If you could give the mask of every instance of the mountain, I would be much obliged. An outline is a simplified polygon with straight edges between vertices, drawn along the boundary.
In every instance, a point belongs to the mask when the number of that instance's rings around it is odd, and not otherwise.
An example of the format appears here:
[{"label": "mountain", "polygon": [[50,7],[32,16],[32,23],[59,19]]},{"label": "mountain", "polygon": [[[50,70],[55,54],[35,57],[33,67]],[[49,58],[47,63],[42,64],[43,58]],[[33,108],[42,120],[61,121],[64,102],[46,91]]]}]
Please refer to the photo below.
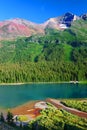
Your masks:
[{"label": "mountain", "polygon": [[39,25],[29,21],[23,19],[15,18],[17,19],[12,19],[1,22],[0,23],[0,37],[1,41],[3,39],[11,39],[19,37],[27,36],[31,36],[33,34],[43,34],[44,32],[43,28],[41,28],[43,27]]},{"label": "mountain", "polygon": [[[58,17],[49,19],[49,20],[42,24],[37,24],[21,19],[13,19],[5,21],[0,23],[0,38],[5,40],[0,41],[0,63],[5,63],[10,62],[8,63],[21,62],[19,63],[24,62],[31,61],[29,62],[46,61],[65,61],[63,62],[70,61],[75,62],[75,61],[87,60],[86,58],[87,56],[86,52],[87,50],[86,45],[87,47],[87,21],[85,17],[86,17],[86,14],[83,15],[79,17],[70,13],[66,13],[65,15]],[[16,40],[8,41],[6,40],[9,39],[13,39],[16,38]],[[36,34],[38,35],[33,35]],[[43,34],[45,35],[40,35]],[[80,55],[80,59],[79,57]]]},{"label": "mountain", "polygon": [[[54,28],[48,28],[45,23],[45,25],[43,24],[40,29],[46,30],[45,31],[45,35],[35,35],[24,37],[17,38],[16,40],[10,41],[4,41],[4,40],[0,42],[0,63],[4,63],[9,62],[13,63],[14,62],[25,62],[29,61],[33,62],[42,61],[76,61],[79,59],[80,61],[82,56],[82,60],[85,59],[86,61],[87,53],[86,55],[87,47],[86,49],[87,43],[87,21],[77,17],[75,18],[79,19],[77,20],[74,18],[75,16],[74,15],[71,19],[71,25],[66,25],[68,24],[64,25],[67,26],[67,29],[62,30],[64,31],[59,31],[58,29]],[[25,23],[25,20],[23,21],[19,19],[15,20],[12,21],[21,25]],[[34,26],[34,24],[36,28],[36,24],[30,23],[32,22],[28,23],[26,21],[26,26],[27,24],[29,28],[29,25]],[[71,17],[72,15],[69,14],[62,16],[61,19],[67,18],[68,15]],[[60,20],[60,18],[56,18],[57,20],[55,21],[61,21]],[[54,22],[55,18],[53,18],[52,22]],[[25,34],[21,31],[20,33],[23,34]],[[83,55],[80,57],[80,59],[79,58],[79,55]],[[10,34],[13,36],[14,34],[14,33]],[[15,37],[18,36],[17,34]],[[62,22],[64,22],[63,19]],[[17,33],[18,35],[19,33],[19,32]],[[79,47],[80,49],[80,50],[78,49]],[[67,19],[67,21],[66,24],[68,21]],[[57,26],[56,24],[55,26]],[[12,31],[14,32],[14,30]],[[80,52],[81,50],[81,54]],[[16,34],[16,31],[15,33]]]},{"label": "mountain", "polygon": [[[19,26],[20,25],[26,25],[29,29],[33,28],[34,33],[33,32],[29,33],[29,37],[21,30],[19,33],[19,28],[15,29],[17,31],[12,30],[14,31],[8,35],[8,30],[3,31],[3,35],[5,31],[6,32],[7,38],[15,38],[15,40],[4,40],[0,41],[0,81],[1,83],[18,82],[53,82],[64,81],[77,80],[81,81],[82,80],[86,80],[87,82],[87,25],[86,14],[83,15],[79,17],[69,13],[66,13],[68,14],[56,18],[52,18],[50,19],[44,23],[39,25],[36,24],[31,22],[27,22],[26,20],[16,19],[5,21],[4,20],[4,24],[1,24],[1,30],[3,27],[6,29],[6,26],[9,27],[7,23],[12,23],[12,22]],[[59,24],[63,24],[66,28],[59,28]],[[37,27],[38,26],[38,31],[36,32],[35,28]],[[13,36],[15,32],[15,37],[14,37]],[[18,36],[21,38],[16,38]],[[70,20],[70,23],[67,22]],[[51,25],[50,27],[50,23],[51,21]],[[32,35],[34,34],[38,34],[36,35]],[[40,35],[43,34],[45,35]],[[23,37],[26,36],[28,37]]]},{"label": "mountain", "polygon": [[60,29],[65,29],[71,26],[71,23],[76,20],[80,19],[80,17],[68,12],[63,15],[58,17],[52,18],[51,18],[47,21],[44,23],[45,28],[52,28],[55,29],[53,28],[57,29],[62,30]]},{"label": "mountain", "polygon": [[85,15],[80,17],[73,14],[69,12],[65,13],[64,15],[57,17],[48,19],[47,21],[41,24],[37,24],[26,20],[17,18],[13,19],[11,19],[0,22],[0,40],[9,39],[7,40],[12,39],[14,39],[18,37],[26,37],[37,34],[45,34],[45,30],[48,28],[50,28],[60,30],[64,30],[71,26],[71,23],[74,21],[78,20],[82,18],[83,19],[85,19]]}]

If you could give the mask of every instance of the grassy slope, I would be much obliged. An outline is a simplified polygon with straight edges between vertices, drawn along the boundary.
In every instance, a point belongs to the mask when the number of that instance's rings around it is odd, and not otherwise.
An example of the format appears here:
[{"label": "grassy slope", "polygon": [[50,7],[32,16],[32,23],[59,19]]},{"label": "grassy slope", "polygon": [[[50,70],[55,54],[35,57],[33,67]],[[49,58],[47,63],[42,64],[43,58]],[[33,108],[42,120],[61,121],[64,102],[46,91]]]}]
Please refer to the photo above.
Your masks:
[{"label": "grassy slope", "polygon": [[34,61],[35,57],[41,54],[42,48],[43,50],[43,45],[37,44],[31,44],[33,43],[29,44],[28,49],[29,47],[28,51],[29,53],[28,54],[32,56],[31,59],[31,61]]},{"label": "grassy slope", "polygon": [[65,54],[64,52],[65,56],[65,61],[70,61],[71,59],[71,54],[73,47],[71,45],[65,44],[64,45],[64,50]]},{"label": "grassy slope", "polygon": [[29,43],[21,41],[19,42],[20,41],[15,42],[11,41],[13,42],[5,42],[7,41],[3,42],[1,45],[0,52],[0,62],[2,63],[7,62],[11,62],[9,63],[14,62],[23,61],[27,61],[31,60],[29,61],[34,61],[35,57],[39,55],[40,55],[41,52],[43,48],[43,45],[33,43]]}]

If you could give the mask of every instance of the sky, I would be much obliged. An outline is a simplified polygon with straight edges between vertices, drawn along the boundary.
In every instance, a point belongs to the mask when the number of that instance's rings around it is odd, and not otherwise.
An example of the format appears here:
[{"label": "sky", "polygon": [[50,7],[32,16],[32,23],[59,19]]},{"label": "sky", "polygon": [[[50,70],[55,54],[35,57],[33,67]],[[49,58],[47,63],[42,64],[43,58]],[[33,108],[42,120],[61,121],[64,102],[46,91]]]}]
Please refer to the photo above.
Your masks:
[{"label": "sky", "polygon": [[20,18],[24,19],[37,23],[42,23],[46,21],[47,20],[52,17],[56,17],[62,15],[67,12],[70,12],[74,14],[79,15],[86,13],[87,13],[87,0],[0,0],[0,21],[7,20],[5,19]]}]

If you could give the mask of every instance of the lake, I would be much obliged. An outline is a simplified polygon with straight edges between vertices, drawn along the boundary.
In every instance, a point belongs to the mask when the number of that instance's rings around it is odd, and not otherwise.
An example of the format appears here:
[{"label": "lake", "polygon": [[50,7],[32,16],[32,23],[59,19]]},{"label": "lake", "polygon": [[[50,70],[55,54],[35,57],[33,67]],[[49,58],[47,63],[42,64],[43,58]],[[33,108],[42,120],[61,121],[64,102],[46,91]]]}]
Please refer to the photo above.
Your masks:
[{"label": "lake", "polygon": [[51,98],[87,98],[87,84],[72,84],[67,83],[63,84],[33,84],[17,85],[1,85],[0,88],[0,106],[5,108],[9,108],[17,106],[25,103],[29,101],[36,100],[43,100],[50,97]]}]

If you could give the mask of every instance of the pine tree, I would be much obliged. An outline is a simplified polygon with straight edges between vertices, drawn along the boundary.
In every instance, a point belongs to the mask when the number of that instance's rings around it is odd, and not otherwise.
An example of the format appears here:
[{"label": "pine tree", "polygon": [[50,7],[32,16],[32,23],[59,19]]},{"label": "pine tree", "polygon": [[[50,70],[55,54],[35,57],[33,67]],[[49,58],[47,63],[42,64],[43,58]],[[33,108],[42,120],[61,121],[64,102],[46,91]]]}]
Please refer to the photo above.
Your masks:
[{"label": "pine tree", "polygon": [[13,114],[9,111],[8,110],[7,117],[7,122],[9,123],[13,123]]},{"label": "pine tree", "polygon": [[0,117],[0,121],[3,122],[5,121],[4,117],[2,112],[1,111]]}]

